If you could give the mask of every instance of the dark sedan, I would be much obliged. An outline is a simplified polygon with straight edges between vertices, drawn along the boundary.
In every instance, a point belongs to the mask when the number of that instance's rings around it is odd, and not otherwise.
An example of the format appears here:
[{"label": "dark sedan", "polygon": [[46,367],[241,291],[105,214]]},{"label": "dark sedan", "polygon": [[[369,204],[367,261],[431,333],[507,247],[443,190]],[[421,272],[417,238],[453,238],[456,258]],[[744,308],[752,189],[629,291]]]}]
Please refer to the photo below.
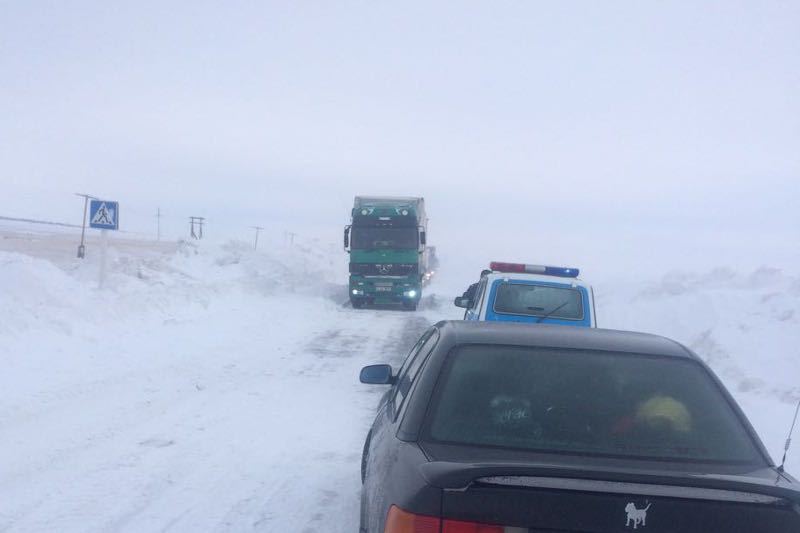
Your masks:
[{"label": "dark sedan", "polygon": [[632,531],[659,533],[800,533],[800,483],[776,467],[738,406],[709,368],[693,353],[674,341],[651,335],[606,330],[462,321],[438,323],[423,335],[395,375],[387,364],[363,368],[361,382],[390,385],[364,446],[361,530],[371,533],[456,532],[509,533],[618,533]]}]

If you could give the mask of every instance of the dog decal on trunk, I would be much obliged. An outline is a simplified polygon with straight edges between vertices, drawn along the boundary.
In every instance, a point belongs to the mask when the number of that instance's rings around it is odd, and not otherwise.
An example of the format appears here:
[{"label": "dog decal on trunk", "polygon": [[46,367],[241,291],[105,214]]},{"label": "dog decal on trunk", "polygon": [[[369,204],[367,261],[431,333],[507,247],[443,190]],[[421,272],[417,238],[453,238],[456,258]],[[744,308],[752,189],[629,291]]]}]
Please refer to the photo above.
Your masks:
[{"label": "dog decal on trunk", "polygon": [[637,508],[633,502],[626,504],[625,511],[627,514],[626,527],[631,527],[631,523],[634,530],[640,526],[645,527],[646,525],[647,512],[651,505],[648,501],[647,506],[642,509]]}]

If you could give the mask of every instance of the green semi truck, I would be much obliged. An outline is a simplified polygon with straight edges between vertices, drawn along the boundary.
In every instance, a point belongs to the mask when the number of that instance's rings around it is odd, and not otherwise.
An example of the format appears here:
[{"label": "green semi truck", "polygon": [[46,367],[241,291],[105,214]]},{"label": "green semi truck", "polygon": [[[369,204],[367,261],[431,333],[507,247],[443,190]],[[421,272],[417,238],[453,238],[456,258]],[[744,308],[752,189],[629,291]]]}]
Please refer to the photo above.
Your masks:
[{"label": "green semi truck", "polygon": [[415,310],[421,298],[423,286],[433,274],[435,259],[433,248],[427,246],[427,218],[423,198],[407,197],[366,197],[356,196],[351,216],[351,224],[344,228],[344,248],[350,254],[349,269],[349,287],[350,301],[355,309],[370,305],[400,304],[407,309]]}]

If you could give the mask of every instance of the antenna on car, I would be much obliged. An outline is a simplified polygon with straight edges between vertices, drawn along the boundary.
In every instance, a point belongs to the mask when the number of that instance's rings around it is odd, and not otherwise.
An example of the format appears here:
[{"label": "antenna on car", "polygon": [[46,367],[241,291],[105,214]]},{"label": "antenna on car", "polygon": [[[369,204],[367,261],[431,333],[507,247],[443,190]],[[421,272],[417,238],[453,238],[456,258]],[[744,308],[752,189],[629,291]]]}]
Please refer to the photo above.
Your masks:
[{"label": "antenna on car", "polygon": [[777,469],[779,473],[783,473],[788,451],[790,447],[793,433],[798,417],[798,413],[800,413],[800,400],[799,400],[794,416],[793,420],[785,445],[784,453],[783,458],[780,465]]}]

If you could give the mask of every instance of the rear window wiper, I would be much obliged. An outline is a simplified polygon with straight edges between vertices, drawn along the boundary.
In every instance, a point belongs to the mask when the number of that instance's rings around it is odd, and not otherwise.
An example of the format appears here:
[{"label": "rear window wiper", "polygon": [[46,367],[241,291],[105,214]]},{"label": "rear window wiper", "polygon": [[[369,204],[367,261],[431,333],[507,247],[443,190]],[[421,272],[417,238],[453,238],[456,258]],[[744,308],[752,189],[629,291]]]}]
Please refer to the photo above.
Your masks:
[{"label": "rear window wiper", "polygon": [[536,323],[540,323],[547,318],[564,307],[570,302],[567,300],[562,303],[538,319]]}]

